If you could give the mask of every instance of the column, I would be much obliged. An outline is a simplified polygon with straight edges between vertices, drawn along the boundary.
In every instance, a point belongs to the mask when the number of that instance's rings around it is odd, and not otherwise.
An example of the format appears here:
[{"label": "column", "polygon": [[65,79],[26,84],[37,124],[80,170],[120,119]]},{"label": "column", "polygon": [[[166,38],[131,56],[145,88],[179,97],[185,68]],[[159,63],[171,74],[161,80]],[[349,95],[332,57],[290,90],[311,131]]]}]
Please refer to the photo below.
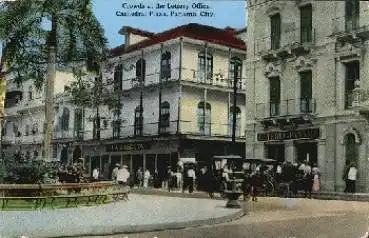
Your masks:
[{"label": "column", "polygon": [[132,175],[133,171],[133,157],[131,153],[130,155],[130,172]]},{"label": "column", "polygon": [[155,166],[155,170],[157,170],[157,159],[158,155],[156,153],[155,156],[155,164],[154,162]]},{"label": "column", "polygon": [[120,165],[123,166],[123,153],[121,154]]},{"label": "column", "polygon": [[287,140],[289,141],[285,141],[285,161],[287,161],[293,163],[294,163],[295,159],[295,149],[294,145],[293,140]]},{"label": "column", "polygon": [[146,171],[146,154],[143,154],[143,171]]}]

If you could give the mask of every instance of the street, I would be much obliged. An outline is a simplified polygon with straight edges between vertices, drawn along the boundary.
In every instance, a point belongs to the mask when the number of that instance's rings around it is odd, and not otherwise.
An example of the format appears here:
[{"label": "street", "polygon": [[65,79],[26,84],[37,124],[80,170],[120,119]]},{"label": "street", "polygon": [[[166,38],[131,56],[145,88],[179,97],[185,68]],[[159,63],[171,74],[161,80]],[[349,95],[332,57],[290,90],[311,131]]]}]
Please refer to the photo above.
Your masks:
[{"label": "street", "polygon": [[223,224],[178,230],[162,231],[138,234],[132,234],[109,236],[104,237],[120,238],[122,237],[135,238],[158,237],[158,238],[181,237],[249,237],[301,238],[345,238],[359,237],[364,234],[368,226],[369,203],[357,202],[335,201],[300,199],[260,198],[259,202],[250,204],[250,214],[238,220]]}]

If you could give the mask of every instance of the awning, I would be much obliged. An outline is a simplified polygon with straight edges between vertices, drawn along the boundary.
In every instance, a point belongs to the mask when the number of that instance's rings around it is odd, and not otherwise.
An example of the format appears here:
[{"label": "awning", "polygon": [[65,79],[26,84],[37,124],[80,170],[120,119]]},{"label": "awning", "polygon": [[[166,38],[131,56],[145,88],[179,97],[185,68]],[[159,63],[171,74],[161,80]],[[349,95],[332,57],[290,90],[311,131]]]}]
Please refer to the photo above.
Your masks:
[{"label": "awning", "polygon": [[179,158],[179,161],[183,163],[196,163],[196,158]]}]

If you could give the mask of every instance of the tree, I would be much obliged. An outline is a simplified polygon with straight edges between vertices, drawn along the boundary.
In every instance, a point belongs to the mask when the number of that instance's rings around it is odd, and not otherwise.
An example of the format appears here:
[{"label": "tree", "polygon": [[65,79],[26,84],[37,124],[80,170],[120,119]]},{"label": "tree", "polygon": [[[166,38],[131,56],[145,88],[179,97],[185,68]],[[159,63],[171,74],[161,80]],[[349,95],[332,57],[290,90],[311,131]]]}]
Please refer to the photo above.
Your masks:
[{"label": "tree", "polygon": [[[74,69],[73,73],[76,80],[70,85],[70,91],[72,98],[72,103],[77,106],[83,108],[81,109],[89,108],[95,111],[94,117],[92,118],[94,126],[93,127],[93,131],[94,139],[100,140],[101,113],[100,112],[102,106],[105,109],[112,110],[116,110],[121,108],[121,96],[122,92],[121,87],[116,87],[117,82],[116,82],[110,78],[103,78],[102,73],[97,74],[92,76],[87,74],[81,69]],[[104,70],[109,71],[112,67],[112,65],[104,65]]]},{"label": "tree", "polygon": [[[51,146],[54,103],[54,87],[56,68],[61,69],[73,67],[77,63],[84,62],[88,71],[95,72],[99,72],[100,62],[104,62],[107,41],[104,35],[104,31],[92,11],[91,6],[91,0],[18,0],[0,4],[0,38],[5,42],[6,46],[4,52],[4,56],[9,67],[6,72],[1,68],[2,75],[9,75],[18,85],[28,79],[33,79],[35,86],[39,89],[45,86],[45,116],[44,157],[48,158],[52,158],[52,150]],[[46,19],[51,23],[50,32],[44,29]]]}]

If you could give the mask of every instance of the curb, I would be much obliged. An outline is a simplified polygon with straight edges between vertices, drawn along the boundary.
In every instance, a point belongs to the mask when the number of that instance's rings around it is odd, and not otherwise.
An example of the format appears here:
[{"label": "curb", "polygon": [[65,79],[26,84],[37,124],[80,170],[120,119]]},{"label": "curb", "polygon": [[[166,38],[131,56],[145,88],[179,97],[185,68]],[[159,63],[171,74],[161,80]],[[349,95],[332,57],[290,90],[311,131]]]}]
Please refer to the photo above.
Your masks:
[{"label": "curb", "polygon": [[78,234],[58,236],[52,236],[60,238],[62,237],[91,236],[103,236],[124,234],[139,233],[160,231],[167,230],[173,230],[180,229],[191,228],[208,225],[212,225],[229,222],[236,220],[244,216],[248,213],[245,209],[241,208],[236,210],[238,211],[233,214],[221,217],[198,220],[189,221],[183,222],[178,222],[158,224],[153,224],[138,226],[98,226],[94,227],[91,231],[86,232],[82,232]]}]

